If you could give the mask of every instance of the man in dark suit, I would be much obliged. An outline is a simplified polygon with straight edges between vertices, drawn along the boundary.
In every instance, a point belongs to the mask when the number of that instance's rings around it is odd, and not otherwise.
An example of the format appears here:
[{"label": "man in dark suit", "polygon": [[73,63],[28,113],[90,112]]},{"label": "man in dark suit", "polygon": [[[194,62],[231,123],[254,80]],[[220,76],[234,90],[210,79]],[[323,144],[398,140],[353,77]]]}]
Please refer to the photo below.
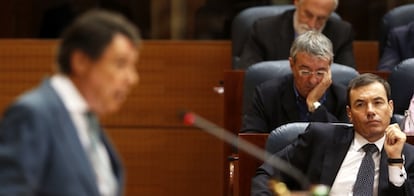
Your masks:
[{"label": "man in dark suit", "polygon": [[319,32],[313,31],[308,31],[296,38],[292,46],[289,59],[292,75],[290,75],[282,81],[273,79],[260,84],[256,89],[252,102],[243,117],[243,124],[241,132],[257,132],[268,133],[279,126],[291,122],[303,121],[304,122],[312,121],[325,122],[348,122],[345,106],[346,106],[346,90],[344,86],[340,84],[332,83],[330,66],[333,58],[332,45],[328,38]]},{"label": "man in dark suit", "polygon": [[139,33],[135,26],[118,14],[96,10],[87,13],[78,18],[64,33],[58,48],[57,63],[59,72],[47,79],[37,88],[21,96],[6,110],[0,125],[0,195],[56,195],[79,196],[122,195],[123,189],[123,168],[115,151],[96,120],[95,115],[100,116],[112,113],[118,110],[129,92],[131,87],[138,82],[138,75],[135,68],[138,58],[138,45],[140,41]]},{"label": "man in dark suit", "polygon": [[[357,195],[360,191],[353,191],[354,186],[358,186],[364,183],[356,183],[357,175],[363,158],[366,154],[362,148],[367,144],[374,144],[377,150],[372,155],[373,164],[372,186],[366,187],[368,191],[373,191],[373,195],[383,196],[390,195],[414,195],[414,147],[406,143],[406,137],[397,124],[390,124],[390,119],[393,113],[393,102],[390,98],[390,86],[385,80],[374,74],[362,74],[353,79],[348,86],[348,98],[347,113],[354,127],[334,125],[326,123],[310,123],[305,132],[299,136],[295,142],[275,155],[287,161],[302,172],[307,177],[311,184],[323,184],[331,187],[330,195]],[[264,163],[257,171],[252,183],[252,195],[270,195],[270,191],[267,185],[269,179],[273,176],[278,177],[292,188],[297,188],[287,174],[273,168]]]},{"label": "man in dark suit", "polygon": [[294,0],[296,10],[289,10],[280,15],[262,18],[257,20],[253,25],[253,28],[241,54],[240,60],[237,66],[241,68],[246,68],[255,63],[268,60],[281,60],[289,58],[289,49],[296,36],[301,34],[309,30],[315,30],[321,32],[330,39],[333,45],[333,50],[335,55],[334,62],[352,67],[355,67],[352,44],[353,38],[353,34],[351,26],[349,23],[330,17],[331,13],[335,10],[338,4],[338,0]]},{"label": "man in dark suit", "polygon": [[404,60],[410,58],[414,58],[414,21],[406,25],[392,29],[389,34],[386,44],[377,69],[383,71],[392,71],[394,67]]}]

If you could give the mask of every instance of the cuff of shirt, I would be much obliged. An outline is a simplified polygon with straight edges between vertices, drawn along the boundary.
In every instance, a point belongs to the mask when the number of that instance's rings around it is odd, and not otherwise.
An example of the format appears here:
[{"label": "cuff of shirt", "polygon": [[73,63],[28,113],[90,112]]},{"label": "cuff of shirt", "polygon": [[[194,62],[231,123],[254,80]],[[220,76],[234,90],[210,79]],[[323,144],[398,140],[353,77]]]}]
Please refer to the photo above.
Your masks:
[{"label": "cuff of shirt", "polygon": [[389,175],[389,179],[392,184],[397,187],[401,187],[404,183],[407,178],[407,174],[405,169],[403,166],[401,169],[397,166],[393,166],[389,165],[388,167]]}]

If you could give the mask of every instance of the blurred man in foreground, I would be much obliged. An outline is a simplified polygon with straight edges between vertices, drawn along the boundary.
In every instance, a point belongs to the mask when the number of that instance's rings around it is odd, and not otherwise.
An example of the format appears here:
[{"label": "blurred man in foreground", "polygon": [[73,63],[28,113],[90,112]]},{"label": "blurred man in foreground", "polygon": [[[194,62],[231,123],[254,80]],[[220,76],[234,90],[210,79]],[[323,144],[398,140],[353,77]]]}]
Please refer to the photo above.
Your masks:
[{"label": "blurred man in foreground", "polygon": [[137,28],[120,15],[104,11],[95,10],[86,13],[76,20],[64,33],[59,46],[57,61],[59,72],[43,82],[39,87],[21,96],[6,110],[0,125],[0,195],[61,195],[75,196],[122,195],[123,189],[123,168],[117,155],[97,120],[97,116],[103,116],[117,111],[126,98],[130,90],[138,81],[136,66],[139,54],[138,47],[140,40],[140,36]]}]

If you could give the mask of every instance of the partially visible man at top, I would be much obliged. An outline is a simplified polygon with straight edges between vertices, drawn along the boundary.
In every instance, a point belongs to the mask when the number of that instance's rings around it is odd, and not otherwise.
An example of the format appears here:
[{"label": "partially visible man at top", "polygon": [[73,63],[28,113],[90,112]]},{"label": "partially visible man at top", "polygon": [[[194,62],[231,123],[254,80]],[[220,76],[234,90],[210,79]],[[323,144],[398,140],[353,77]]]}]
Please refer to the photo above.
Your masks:
[{"label": "partially visible man at top", "polygon": [[96,116],[103,116],[117,111],[125,100],[132,87],[138,82],[138,74],[136,68],[139,55],[138,46],[141,39],[137,28],[122,16],[111,12],[95,10],[86,13],[76,20],[64,33],[58,48],[57,58],[58,72],[43,82],[39,87],[22,95],[7,109],[0,124],[0,195],[23,195],[98,196],[103,195],[114,196],[123,194],[124,176],[122,166],[116,152],[97,121]]},{"label": "partially visible man at top", "polygon": [[296,10],[289,10],[279,15],[259,19],[254,23],[249,37],[242,51],[239,62],[235,63],[237,67],[244,69],[257,62],[271,60],[283,60],[289,58],[289,50],[296,36],[310,30],[313,30],[321,32],[330,39],[333,45],[333,51],[335,55],[333,62],[353,67],[355,67],[352,44],[353,38],[353,33],[351,25],[344,21],[330,17],[338,5],[338,0],[294,0]]},{"label": "partially visible man at top", "polygon": [[306,122],[310,121],[329,122],[348,122],[345,106],[346,106],[346,87],[340,84],[333,83],[331,77],[331,65],[333,56],[332,45],[328,38],[319,32],[313,31],[308,31],[296,38],[292,46],[289,59],[292,75],[288,75],[284,80],[280,81],[275,79],[264,82],[257,87],[251,104],[243,118],[243,124],[241,132],[251,132],[268,133],[279,126],[291,122],[296,122],[301,121]]},{"label": "partially visible man at top", "polygon": [[381,71],[391,71],[401,62],[406,59],[414,57],[414,21],[409,24],[393,28],[389,33],[386,44],[377,69]]}]

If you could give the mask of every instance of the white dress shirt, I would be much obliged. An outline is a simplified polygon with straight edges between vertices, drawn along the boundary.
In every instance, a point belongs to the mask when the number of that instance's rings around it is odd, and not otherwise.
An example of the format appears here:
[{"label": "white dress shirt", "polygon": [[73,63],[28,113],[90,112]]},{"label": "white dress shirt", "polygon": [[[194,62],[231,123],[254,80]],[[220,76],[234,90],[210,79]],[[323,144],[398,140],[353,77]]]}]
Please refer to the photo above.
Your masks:
[{"label": "white dress shirt", "polygon": [[[370,143],[364,138],[359,134],[355,131],[355,136],[344,159],[333,184],[329,195],[334,196],[353,196],[353,187],[356,180],[360,165],[364,156],[365,156],[365,152],[362,148],[365,144]],[[375,165],[375,171],[373,195],[377,196],[378,194],[379,175],[380,167],[381,151],[382,151],[385,138],[385,134],[381,139],[377,140],[374,144],[376,145],[379,151],[373,154],[373,158]],[[404,182],[406,178],[406,173],[404,167],[401,169],[396,166],[388,166],[389,172],[389,180],[396,186],[401,186]],[[402,177],[401,174],[405,174]]]},{"label": "white dress shirt", "polygon": [[[91,145],[91,141],[88,132],[88,123],[85,114],[89,111],[89,107],[87,103],[80,93],[69,78],[63,75],[57,74],[51,77],[51,85],[61,99],[65,107],[69,112],[71,118],[77,131],[77,134],[86,153]],[[97,177],[97,185],[102,196],[103,195],[114,195],[117,189],[116,184],[112,183],[108,184],[107,180],[100,178],[100,175],[96,175]],[[97,148],[100,157],[102,157],[102,161],[107,165],[111,165],[108,152],[104,145],[98,145]]]}]

